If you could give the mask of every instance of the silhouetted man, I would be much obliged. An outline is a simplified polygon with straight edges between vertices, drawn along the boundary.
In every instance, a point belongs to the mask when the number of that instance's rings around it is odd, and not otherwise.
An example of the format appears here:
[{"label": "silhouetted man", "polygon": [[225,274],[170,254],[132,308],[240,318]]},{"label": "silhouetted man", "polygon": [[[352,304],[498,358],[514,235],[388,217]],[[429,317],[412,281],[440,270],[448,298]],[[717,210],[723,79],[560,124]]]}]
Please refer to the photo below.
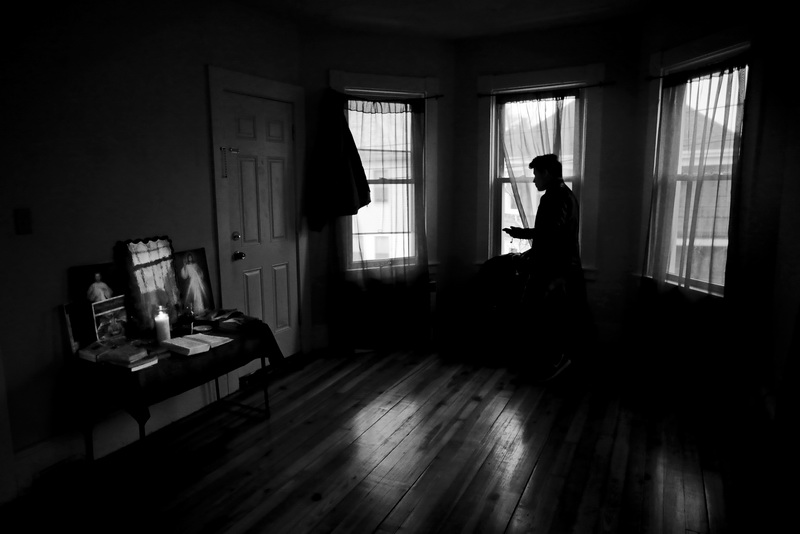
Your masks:
[{"label": "silhouetted man", "polygon": [[586,325],[586,296],[579,244],[579,205],[574,193],[563,181],[562,166],[555,154],[534,157],[529,166],[534,172],[534,183],[537,189],[544,192],[539,204],[533,228],[512,227],[503,229],[511,238],[531,240],[531,249],[521,254],[509,254],[488,260],[487,264],[494,262],[505,265],[500,271],[515,279],[505,286],[518,293],[509,297],[518,304],[508,317],[506,326],[514,330],[525,330],[528,334],[527,339],[532,341],[529,352],[526,348],[517,356],[534,371],[536,377],[546,379],[556,376],[570,364]]}]

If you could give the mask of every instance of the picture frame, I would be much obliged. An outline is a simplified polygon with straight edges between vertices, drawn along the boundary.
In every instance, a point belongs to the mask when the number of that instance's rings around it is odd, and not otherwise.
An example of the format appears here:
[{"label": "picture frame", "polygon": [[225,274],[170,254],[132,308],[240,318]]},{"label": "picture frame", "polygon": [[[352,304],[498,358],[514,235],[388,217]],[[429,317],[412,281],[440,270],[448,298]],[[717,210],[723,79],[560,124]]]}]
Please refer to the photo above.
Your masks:
[{"label": "picture frame", "polygon": [[127,291],[126,277],[118,265],[113,262],[104,263],[73,266],[67,269],[68,303],[64,305],[64,311],[68,320],[71,337],[70,343],[82,347],[98,340],[93,304],[112,298],[124,302]]},{"label": "picture frame", "polygon": [[118,340],[125,337],[125,329],[127,322],[127,312],[126,308],[125,295],[120,295],[98,301],[92,303],[93,321],[95,336],[97,341],[105,341]]},{"label": "picture frame", "polygon": [[211,286],[205,248],[196,248],[194,249],[175,253],[173,262],[179,288],[181,311],[185,311],[191,307],[194,315],[200,315],[214,309],[214,301]]},{"label": "picture frame", "polygon": [[[112,262],[75,266],[68,268],[68,294],[70,302],[92,302],[100,299],[95,297],[101,296],[107,298],[124,294],[127,288],[126,280],[124,274],[116,263]],[[110,293],[104,293],[102,289],[97,286],[97,282],[106,284],[110,288]]]},{"label": "picture frame", "polygon": [[115,246],[115,260],[126,274],[129,298],[128,305],[128,319],[134,335],[147,335],[153,332],[155,328],[154,318],[159,306],[163,306],[170,318],[170,324],[174,324],[177,318],[180,305],[180,295],[174,270],[173,261],[174,253],[171,240],[167,235],[147,238],[119,241]]}]

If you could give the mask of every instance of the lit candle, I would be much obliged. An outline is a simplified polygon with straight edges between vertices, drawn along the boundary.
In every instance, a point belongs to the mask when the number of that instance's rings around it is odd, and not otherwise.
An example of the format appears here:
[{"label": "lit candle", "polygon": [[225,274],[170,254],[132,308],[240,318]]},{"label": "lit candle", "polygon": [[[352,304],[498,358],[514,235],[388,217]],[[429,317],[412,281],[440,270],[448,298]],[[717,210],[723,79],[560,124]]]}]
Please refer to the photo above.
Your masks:
[{"label": "lit candle", "polygon": [[159,306],[158,312],[154,319],[155,320],[156,338],[159,343],[163,341],[171,339],[170,333],[169,316],[165,311],[163,306]]}]

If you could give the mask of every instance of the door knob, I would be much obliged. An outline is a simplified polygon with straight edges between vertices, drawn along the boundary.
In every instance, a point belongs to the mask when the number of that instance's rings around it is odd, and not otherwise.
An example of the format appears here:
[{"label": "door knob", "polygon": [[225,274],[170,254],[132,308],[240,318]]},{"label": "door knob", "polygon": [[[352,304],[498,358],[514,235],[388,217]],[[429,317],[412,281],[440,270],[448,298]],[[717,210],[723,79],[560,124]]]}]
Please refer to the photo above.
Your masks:
[{"label": "door knob", "polygon": [[241,260],[245,258],[246,256],[246,254],[244,252],[240,251],[235,251],[233,254],[233,260]]},{"label": "door knob", "polygon": [[240,232],[236,231],[232,233],[232,240],[237,241],[241,238],[241,236]]}]

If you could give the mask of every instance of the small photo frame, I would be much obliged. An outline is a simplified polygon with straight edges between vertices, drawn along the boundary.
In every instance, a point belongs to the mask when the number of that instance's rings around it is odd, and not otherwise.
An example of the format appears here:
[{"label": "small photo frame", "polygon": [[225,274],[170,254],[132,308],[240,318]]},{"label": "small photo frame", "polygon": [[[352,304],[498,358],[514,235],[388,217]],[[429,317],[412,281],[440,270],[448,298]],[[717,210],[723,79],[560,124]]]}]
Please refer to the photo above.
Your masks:
[{"label": "small photo frame", "polygon": [[125,306],[125,299],[124,294],[106,299],[97,301],[92,303],[93,321],[96,339],[99,341],[117,340],[125,337],[125,328],[127,321],[127,312]]},{"label": "small photo frame", "polygon": [[159,306],[163,306],[170,317],[170,323],[174,324],[177,318],[180,296],[173,265],[173,250],[171,240],[165,236],[118,242],[115,248],[115,257],[117,262],[126,273],[130,296],[129,319],[137,333],[144,334],[155,329],[154,317]]},{"label": "small photo frame", "polygon": [[181,309],[185,310],[190,307],[195,315],[199,315],[214,309],[214,302],[210,282],[207,260],[204,247],[175,253],[173,263],[179,288]]}]

